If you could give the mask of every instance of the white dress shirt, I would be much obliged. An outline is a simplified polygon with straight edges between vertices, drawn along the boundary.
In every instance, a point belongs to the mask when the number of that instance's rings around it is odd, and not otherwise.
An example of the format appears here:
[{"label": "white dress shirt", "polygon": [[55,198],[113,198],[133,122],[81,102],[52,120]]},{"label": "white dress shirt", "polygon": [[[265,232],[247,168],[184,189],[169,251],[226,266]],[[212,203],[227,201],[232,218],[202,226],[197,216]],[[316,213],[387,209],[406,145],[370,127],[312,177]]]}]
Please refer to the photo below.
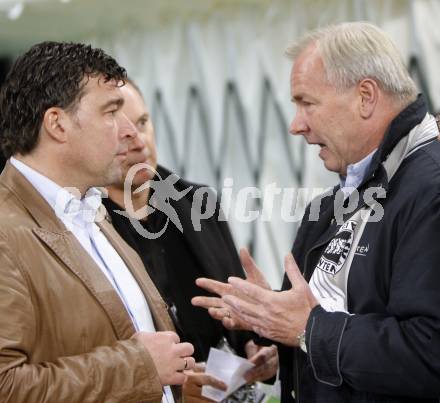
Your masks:
[{"label": "white dress shirt", "polygon": [[[11,157],[10,161],[13,166],[22,173],[54,210],[56,215],[73,234],[102,271],[120,297],[137,331],[155,332],[156,331],[149,306],[137,282],[123,260],[95,223],[96,216],[101,203],[102,191],[97,188],[90,188],[81,200],[79,190],[70,188],[63,188],[51,180],[15,158]],[[173,403],[174,401],[170,387],[166,385],[162,402],[167,403]]]}]

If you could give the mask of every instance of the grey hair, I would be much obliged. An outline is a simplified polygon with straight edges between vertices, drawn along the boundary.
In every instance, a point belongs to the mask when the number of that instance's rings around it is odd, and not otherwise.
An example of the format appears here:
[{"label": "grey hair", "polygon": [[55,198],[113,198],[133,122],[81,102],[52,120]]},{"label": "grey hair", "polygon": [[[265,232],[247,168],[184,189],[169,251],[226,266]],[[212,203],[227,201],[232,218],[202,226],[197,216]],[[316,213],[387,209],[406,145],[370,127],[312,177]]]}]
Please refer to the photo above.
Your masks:
[{"label": "grey hair", "polygon": [[379,87],[402,103],[408,104],[416,99],[418,91],[416,86],[403,62],[401,55],[396,46],[386,33],[374,25],[366,22],[348,22],[317,29],[307,34],[286,49],[286,56],[293,60],[308,47],[315,44],[322,58],[328,81],[334,84],[337,89],[341,90],[349,88],[367,77],[376,81]]}]

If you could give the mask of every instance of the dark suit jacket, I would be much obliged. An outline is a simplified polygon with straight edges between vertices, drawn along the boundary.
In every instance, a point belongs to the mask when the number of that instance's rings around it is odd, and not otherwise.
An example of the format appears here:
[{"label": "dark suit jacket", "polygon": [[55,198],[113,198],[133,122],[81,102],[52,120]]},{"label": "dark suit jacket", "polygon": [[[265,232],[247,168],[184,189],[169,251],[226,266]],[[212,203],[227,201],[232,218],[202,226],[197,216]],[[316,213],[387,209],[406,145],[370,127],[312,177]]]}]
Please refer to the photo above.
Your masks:
[{"label": "dark suit jacket", "polygon": [[[209,295],[194,284],[195,279],[203,276],[225,282],[229,276],[244,277],[244,273],[226,221],[219,220],[220,208],[215,193],[215,213],[209,218],[201,220],[201,231],[195,230],[191,218],[191,208],[194,200],[206,207],[206,197],[203,203],[199,185],[179,179],[173,187],[180,192],[191,187],[190,191],[178,201],[170,199],[169,204],[176,212],[182,227],[183,233],[170,221],[163,235],[155,240],[145,239],[137,234],[127,218],[120,215],[114,210],[122,210],[110,200],[105,200],[104,203],[111,217],[115,228],[130,246],[138,252],[157,287],[170,306],[174,305],[176,309],[175,324],[181,338],[195,345],[195,358],[202,361],[206,360],[211,346],[216,346],[224,335],[233,347],[240,355],[244,355],[244,343],[251,338],[247,332],[229,332],[217,321],[212,319],[205,309],[192,306],[190,302],[191,298],[197,295]],[[152,232],[162,229],[166,221],[166,215],[156,210],[148,219],[144,227]],[[172,173],[159,165],[156,171],[163,180]]]}]

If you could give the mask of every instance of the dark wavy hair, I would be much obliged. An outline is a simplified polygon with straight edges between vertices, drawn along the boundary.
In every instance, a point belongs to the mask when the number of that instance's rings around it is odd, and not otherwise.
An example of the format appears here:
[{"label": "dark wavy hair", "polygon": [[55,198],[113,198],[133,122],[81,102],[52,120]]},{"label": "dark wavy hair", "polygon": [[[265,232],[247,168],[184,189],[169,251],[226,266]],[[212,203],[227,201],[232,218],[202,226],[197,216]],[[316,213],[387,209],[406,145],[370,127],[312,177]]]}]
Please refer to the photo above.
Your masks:
[{"label": "dark wavy hair", "polygon": [[84,92],[84,88],[90,77],[103,76],[105,81],[114,80],[118,82],[124,82],[127,72],[111,57],[102,50],[84,44],[60,42],[43,42],[33,46],[25,53],[16,60],[8,74],[0,93],[0,146],[4,156],[8,158],[16,153],[26,154],[30,152],[36,147],[41,126],[45,111],[51,107],[58,107],[70,111],[74,111]]}]

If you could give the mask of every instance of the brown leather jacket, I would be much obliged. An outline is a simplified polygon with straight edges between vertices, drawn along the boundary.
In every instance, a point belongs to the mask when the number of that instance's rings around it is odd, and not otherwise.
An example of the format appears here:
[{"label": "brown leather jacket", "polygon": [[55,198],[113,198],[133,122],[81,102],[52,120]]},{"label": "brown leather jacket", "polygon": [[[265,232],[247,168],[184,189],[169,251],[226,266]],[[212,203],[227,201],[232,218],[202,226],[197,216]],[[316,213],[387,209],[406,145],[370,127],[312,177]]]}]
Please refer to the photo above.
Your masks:
[{"label": "brown leather jacket", "polygon": [[[0,402],[29,403],[147,402],[161,402],[162,388],[151,357],[139,342],[131,338],[135,330],[123,304],[105,276],[75,238],[55,215],[53,210],[33,187],[9,162],[0,177]],[[174,330],[165,305],[144,269],[139,257],[125,243],[107,221],[103,220],[99,226],[123,259],[137,280],[147,299],[158,330]]]}]

